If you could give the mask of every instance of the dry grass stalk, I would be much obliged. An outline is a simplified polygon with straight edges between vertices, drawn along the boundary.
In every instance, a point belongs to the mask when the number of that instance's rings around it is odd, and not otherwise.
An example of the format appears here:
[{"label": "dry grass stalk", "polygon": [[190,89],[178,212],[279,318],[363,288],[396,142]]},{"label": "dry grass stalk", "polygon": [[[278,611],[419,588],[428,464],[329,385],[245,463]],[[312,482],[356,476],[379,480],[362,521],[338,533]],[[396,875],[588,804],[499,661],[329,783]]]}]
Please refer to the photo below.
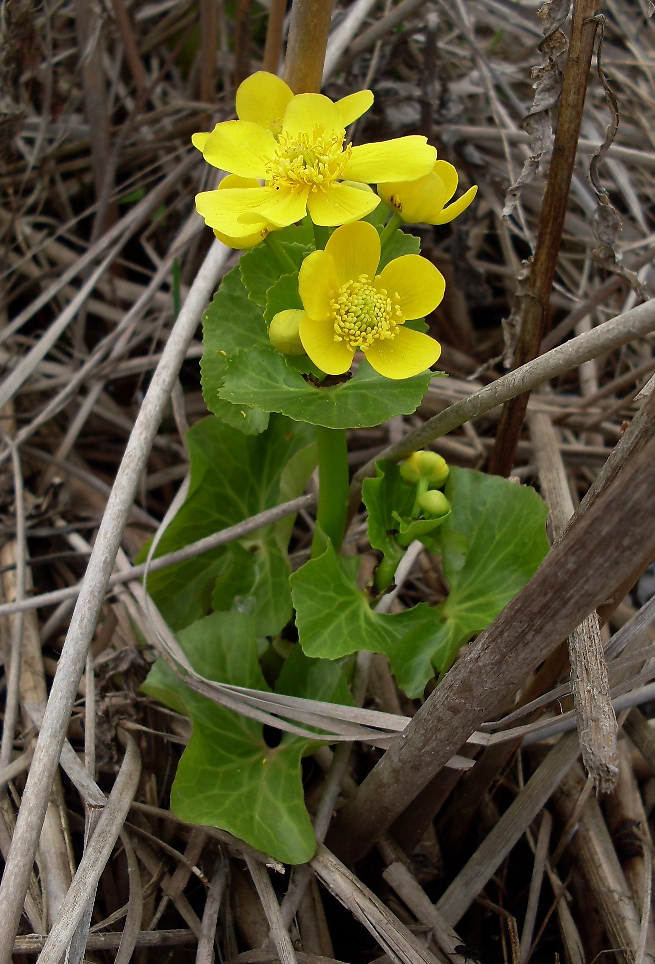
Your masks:
[{"label": "dry grass stalk", "polygon": [[[551,163],[539,219],[539,228],[535,251],[527,270],[527,277],[520,283],[513,313],[517,336],[514,358],[515,367],[521,366],[536,356],[544,333],[550,293],[556,269],[580,127],[597,26],[595,18],[599,8],[598,0],[579,0],[574,5],[570,40],[558,108],[558,119]],[[514,460],[514,454],[524,419],[528,398],[524,393],[505,405],[488,471],[509,476]]]},{"label": "dry grass stalk", "polygon": [[[618,778],[617,726],[615,713],[611,703],[608,671],[603,649],[597,613],[590,613],[568,637],[568,653],[571,670],[571,684],[583,762],[596,787],[604,793],[614,789]],[[552,423],[546,414],[529,415],[530,432],[533,439],[542,493],[551,511],[549,519],[551,536],[554,541],[561,537],[575,510]]]},{"label": "dry grass stalk", "polygon": [[[576,822],[576,831],[571,844],[576,856],[584,880],[599,908],[612,943],[612,948],[619,959],[631,963],[639,942],[640,922],[599,806],[594,797],[589,797]],[[564,780],[554,799],[554,806],[564,819],[569,818],[586,781],[581,769],[576,766]],[[648,954],[645,960],[654,960]]]},{"label": "dry grass stalk", "polygon": [[441,954],[437,957],[425,947],[418,940],[357,877],[335,858],[325,846],[319,845],[317,852],[311,862],[311,866],[321,881],[371,933],[380,946],[396,964],[433,964],[442,959]]},{"label": "dry grass stalk", "polygon": [[627,741],[623,740],[619,745],[619,779],[616,789],[608,796],[606,807],[608,827],[638,914],[646,921],[645,946],[650,957],[655,957],[655,929],[653,925],[650,897],[646,880],[650,878],[652,857],[652,840],[643,803],[633,771]]}]

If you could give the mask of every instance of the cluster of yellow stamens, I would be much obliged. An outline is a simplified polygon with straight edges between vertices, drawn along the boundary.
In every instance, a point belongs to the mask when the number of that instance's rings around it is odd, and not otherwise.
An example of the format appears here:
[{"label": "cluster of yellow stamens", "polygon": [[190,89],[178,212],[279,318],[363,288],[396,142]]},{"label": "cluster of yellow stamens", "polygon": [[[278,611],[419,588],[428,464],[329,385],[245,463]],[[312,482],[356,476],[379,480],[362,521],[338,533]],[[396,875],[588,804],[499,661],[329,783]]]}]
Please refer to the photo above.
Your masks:
[{"label": "cluster of yellow stamens", "polygon": [[276,188],[321,187],[329,184],[342,177],[345,168],[353,148],[349,143],[343,150],[344,133],[325,136],[320,129],[315,129],[312,135],[301,133],[292,135],[282,132],[279,137],[275,154],[267,160],[266,173],[266,180],[269,185]]},{"label": "cluster of yellow stamens", "polygon": [[390,297],[386,289],[376,289],[367,275],[361,274],[356,281],[350,281],[340,287],[336,295],[330,302],[330,308],[334,324],[334,341],[343,341],[353,351],[359,349],[366,350],[378,340],[393,339],[399,325],[404,321],[397,303],[397,295]]}]

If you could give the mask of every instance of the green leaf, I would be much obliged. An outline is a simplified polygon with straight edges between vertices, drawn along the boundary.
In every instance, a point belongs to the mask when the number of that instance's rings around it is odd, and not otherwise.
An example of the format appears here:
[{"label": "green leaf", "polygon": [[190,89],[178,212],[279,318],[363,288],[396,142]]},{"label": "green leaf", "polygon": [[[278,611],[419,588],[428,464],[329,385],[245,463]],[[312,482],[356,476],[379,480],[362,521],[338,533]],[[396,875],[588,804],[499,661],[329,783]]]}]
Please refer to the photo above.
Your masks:
[{"label": "green leaf", "polygon": [[450,588],[448,597],[434,609],[434,628],[420,627],[404,640],[402,648],[388,653],[398,683],[410,697],[420,695],[435,666],[442,674],[448,670],[461,646],[489,625],[535,572],[548,550],[545,523],[548,509],[533,488],[513,484],[502,478],[452,466],[445,492],[451,503],[451,511],[439,531],[443,570]]},{"label": "green leaf", "polygon": [[412,414],[420,404],[433,373],[429,372],[404,380],[389,380],[377,374],[366,361],[362,362],[353,377],[335,386],[319,387],[307,382],[297,370],[290,366],[281,354],[271,347],[254,347],[238,354],[229,360],[223,386],[219,391],[220,397],[236,405],[251,405],[264,410],[280,412],[294,419],[330,428],[359,428],[375,426],[397,414]]},{"label": "green leaf", "polygon": [[408,519],[413,509],[417,486],[409,484],[402,479],[398,465],[384,460],[379,460],[376,464],[376,478],[367,478],[362,483],[362,499],[368,511],[368,535],[371,546],[383,552],[386,556],[395,557],[397,553],[396,536],[399,530],[398,516]]},{"label": "green leaf", "polygon": [[328,547],[322,555],[309,561],[291,577],[292,596],[297,615],[296,622],[301,646],[308,656],[335,659],[360,650],[388,653],[402,647],[402,638],[416,626],[434,622],[430,607],[423,603],[400,614],[380,614],[370,608],[370,598],[356,587],[351,559],[345,567],[329,542]]},{"label": "green leaf", "polygon": [[272,319],[278,312],[289,309],[302,309],[303,305],[299,295],[298,282],[298,272],[282,275],[268,290],[266,296],[266,307],[264,315],[265,322],[269,327]]},{"label": "green leaf", "polygon": [[352,698],[345,679],[342,664],[337,661],[311,658],[306,655],[300,645],[295,644],[282,668],[275,687],[276,692],[299,697],[348,705],[352,705]]},{"label": "green leaf", "polygon": [[247,434],[257,434],[266,428],[269,418],[268,413],[248,405],[235,406],[220,398],[218,393],[222,385],[230,357],[242,349],[249,350],[254,347],[270,347],[262,310],[249,299],[237,266],[225,276],[214,298],[203,319],[203,335],[204,349],[201,366],[203,396],[209,410],[231,426]]},{"label": "green leaf", "polygon": [[[384,246],[378,272],[392,260],[406,254],[416,254],[420,253],[421,242],[419,237],[398,229],[393,233]],[[393,212],[381,201],[376,208],[363,219],[376,226],[380,235]]]},{"label": "green leaf", "polygon": [[[313,743],[284,733],[277,747],[267,746],[261,724],[224,708],[191,690],[161,659],[152,669],[143,688],[145,692],[190,717],[193,723],[192,737],[181,759],[171,794],[171,808],[182,820],[224,829],[279,860],[293,864],[307,862],[315,852],[316,840],[303,797],[301,759]],[[196,670],[209,679],[262,690],[269,690],[258,666],[254,621],[251,617],[235,613],[221,613],[208,616],[179,633],[180,645]],[[336,683],[323,685],[321,698],[328,699],[343,686],[341,679]],[[304,669],[304,677],[310,678],[317,673]],[[296,682],[303,670],[296,671]]]},{"label": "green leaf", "polygon": [[[251,300],[262,308],[266,307],[266,296],[269,289],[282,275],[290,272],[291,268],[285,259],[278,259],[273,250],[265,243],[256,246],[242,256],[239,263],[241,278]],[[288,234],[289,230],[274,233],[274,243],[279,243],[298,269],[304,258],[313,248],[312,240],[303,240],[300,236],[297,241],[290,242],[284,239],[302,234],[307,238],[307,232],[301,229],[292,228],[295,234]]]},{"label": "green leaf", "polygon": [[385,245],[382,252],[380,263],[378,269],[378,274],[391,261],[402,256],[409,254],[420,254],[420,239],[413,235],[405,232],[399,229],[393,233]]},{"label": "green leaf", "polygon": [[377,228],[380,233],[388,221],[392,213],[390,209],[384,202],[380,201],[376,208],[362,219],[370,223]]},{"label": "green leaf", "polygon": [[407,548],[413,541],[418,540],[428,548],[433,548],[439,545],[435,542],[436,530],[444,523],[448,515],[430,518],[409,520],[398,517],[399,529],[399,544]]},{"label": "green leaf", "polygon": [[[246,436],[212,416],[192,426],[187,436],[191,467],[191,483],[187,499],[160,540],[157,556],[178,549],[302,493],[315,461],[312,430],[307,426],[274,415],[267,431],[258,436]],[[290,568],[286,551],[293,517],[252,533],[239,541],[150,574],[147,587],[172,629],[181,629],[205,615],[213,605],[222,610],[237,608],[255,613],[257,635],[271,635],[280,631],[291,616],[291,603],[288,579]]]}]

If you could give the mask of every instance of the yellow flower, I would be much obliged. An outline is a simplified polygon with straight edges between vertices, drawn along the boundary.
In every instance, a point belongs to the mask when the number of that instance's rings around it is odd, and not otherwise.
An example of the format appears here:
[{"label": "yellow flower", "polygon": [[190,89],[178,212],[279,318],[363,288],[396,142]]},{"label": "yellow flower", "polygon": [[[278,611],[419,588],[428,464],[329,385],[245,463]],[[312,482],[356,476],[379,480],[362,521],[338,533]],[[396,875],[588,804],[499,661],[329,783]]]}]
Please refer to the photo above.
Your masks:
[{"label": "yellow flower", "polygon": [[444,224],[451,221],[465,210],[473,200],[477,192],[477,186],[473,186],[456,201],[447,205],[457,189],[458,175],[454,166],[446,161],[437,160],[431,172],[420,179],[378,183],[378,192],[383,201],[396,211],[406,223]]},{"label": "yellow flower", "polygon": [[[214,229],[215,236],[227,246],[233,248],[242,250],[253,247],[263,241],[271,231],[280,230],[277,226],[257,215],[251,215],[250,233],[242,237],[232,237]],[[218,191],[237,188],[247,189],[260,188],[260,182],[253,178],[245,178],[234,175],[228,175],[218,184]]]},{"label": "yellow flower", "polygon": [[264,71],[251,76],[238,88],[236,101],[239,120],[219,123],[212,132],[193,135],[192,141],[211,165],[243,177],[261,180],[265,183],[257,188],[235,188],[206,192],[196,195],[196,208],[210,227],[234,238],[252,234],[252,215],[280,227],[299,221],[308,211],[315,224],[329,226],[353,222],[370,213],[379,203],[378,197],[341,182],[345,180],[366,183],[392,178],[418,178],[429,173],[434,164],[436,153],[423,136],[407,136],[388,141],[357,146],[345,143],[345,127],[371,107],[373,96],[370,91],[359,91],[335,103],[323,95],[310,93],[294,95],[282,80]]},{"label": "yellow flower", "polygon": [[417,255],[406,255],[393,260],[376,275],[381,253],[380,239],[377,230],[368,222],[360,221],[337,228],[323,250],[314,251],[304,259],[299,276],[299,293],[305,312],[300,319],[299,333],[302,344],[310,359],[324,372],[334,375],[346,372],[351,366],[355,352],[360,348],[371,365],[379,374],[392,379],[408,378],[428,369],[439,358],[440,344],[426,334],[404,327],[404,321],[420,318],[435,309],[443,298],[445,283],[443,276],[431,262]]}]

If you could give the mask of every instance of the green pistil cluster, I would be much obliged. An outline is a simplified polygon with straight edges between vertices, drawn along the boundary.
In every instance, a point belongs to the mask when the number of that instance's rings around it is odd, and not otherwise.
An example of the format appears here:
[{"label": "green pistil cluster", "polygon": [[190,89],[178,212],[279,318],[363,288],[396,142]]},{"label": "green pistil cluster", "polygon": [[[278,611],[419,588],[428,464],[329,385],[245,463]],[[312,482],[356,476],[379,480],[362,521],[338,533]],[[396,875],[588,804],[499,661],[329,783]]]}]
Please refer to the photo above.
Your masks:
[{"label": "green pistil cluster", "polygon": [[392,339],[403,319],[400,310],[385,289],[376,289],[371,283],[367,275],[360,275],[358,280],[348,282],[340,287],[335,298],[331,299],[330,306],[334,320],[334,333],[335,341],[344,341],[352,351],[358,349],[366,350],[378,340]]},{"label": "green pistil cluster", "polygon": [[293,136],[282,133],[279,138],[276,153],[268,162],[266,170],[266,181],[275,188],[320,187],[333,182],[341,177],[352,150],[351,144],[342,150],[343,144],[343,135],[335,134],[328,137],[316,131],[311,135],[300,133]]}]

